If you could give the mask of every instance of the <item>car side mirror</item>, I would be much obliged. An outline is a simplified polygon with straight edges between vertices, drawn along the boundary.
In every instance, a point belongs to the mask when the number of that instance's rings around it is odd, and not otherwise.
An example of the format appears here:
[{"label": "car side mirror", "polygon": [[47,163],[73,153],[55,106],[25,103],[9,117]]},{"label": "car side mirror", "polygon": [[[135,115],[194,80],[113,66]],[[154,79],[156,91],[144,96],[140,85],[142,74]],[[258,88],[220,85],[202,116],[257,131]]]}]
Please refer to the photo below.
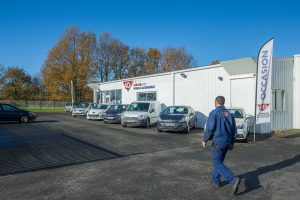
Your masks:
[{"label": "car side mirror", "polygon": [[246,119],[250,119],[252,116],[247,114],[246,117]]},{"label": "car side mirror", "polygon": [[150,109],[149,113],[153,113],[154,111],[154,109]]}]

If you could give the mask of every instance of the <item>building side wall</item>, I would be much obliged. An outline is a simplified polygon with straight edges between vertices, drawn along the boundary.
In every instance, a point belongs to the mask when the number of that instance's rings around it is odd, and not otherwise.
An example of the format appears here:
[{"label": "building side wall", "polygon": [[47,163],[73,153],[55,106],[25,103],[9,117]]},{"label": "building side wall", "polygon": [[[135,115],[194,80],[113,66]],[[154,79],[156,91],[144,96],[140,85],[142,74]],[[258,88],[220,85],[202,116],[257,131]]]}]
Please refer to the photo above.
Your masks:
[{"label": "building side wall", "polygon": [[300,55],[295,55],[294,58],[294,65],[293,74],[294,72],[293,81],[293,95],[294,93],[293,100],[293,107],[294,105],[293,111],[294,109],[293,116],[293,128],[296,129],[300,129],[300,91]]},{"label": "building side wall", "polygon": [[221,95],[226,98],[226,105],[230,105],[230,83],[229,76],[223,67],[217,67],[201,70],[185,72],[186,78],[182,77],[181,73],[175,74],[175,105],[187,105],[193,107],[196,112],[198,121],[198,125],[196,126],[203,128],[207,119],[209,112],[215,108],[214,101],[215,97]]}]

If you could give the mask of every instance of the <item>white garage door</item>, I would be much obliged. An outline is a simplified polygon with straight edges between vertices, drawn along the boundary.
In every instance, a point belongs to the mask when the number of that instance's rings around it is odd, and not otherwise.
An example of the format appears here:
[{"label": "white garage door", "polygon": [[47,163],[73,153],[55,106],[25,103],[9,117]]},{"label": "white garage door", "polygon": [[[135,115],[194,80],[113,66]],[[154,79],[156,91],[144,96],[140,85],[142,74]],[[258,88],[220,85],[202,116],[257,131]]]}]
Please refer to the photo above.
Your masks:
[{"label": "white garage door", "polygon": [[255,103],[255,79],[253,78],[246,78],[242,79],[232,79],[231,82],[231,106],[234,107],[241,107],[245,109],[246,114],[254,115]]}]

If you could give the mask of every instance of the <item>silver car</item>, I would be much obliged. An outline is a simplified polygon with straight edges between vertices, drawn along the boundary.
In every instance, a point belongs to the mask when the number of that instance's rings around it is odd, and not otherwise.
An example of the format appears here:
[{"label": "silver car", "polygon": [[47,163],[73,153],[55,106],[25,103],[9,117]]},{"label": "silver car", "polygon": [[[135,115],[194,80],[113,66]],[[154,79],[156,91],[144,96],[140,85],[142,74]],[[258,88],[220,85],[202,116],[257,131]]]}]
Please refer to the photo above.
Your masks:
[{"label": "silver car", "polygon": [[252,117],[251,116],[246,114],[243,108],[239,107],[229,107],[231,108],[227,108],[227,109],[231,115],[235,118],[237,130],[236,140],[239,140],[247,142],[248,140],[249,132],[248,119]]},{"label": "silver car", "polygon": [[65,108],[65,112],[72,112],[75,107],[76,109],[77,103],[73,103],[73,105],[72,107],[72,103],[68,102],[70,103],[66,103]]},{"label": "silver car", "polygon": [[73,117],[80,116],[86,116],[88,111],[97,104],[93,103],[90,103],[84,102],[83,103],[79,103],[77,107],[74,110],[73,108],[72,115]]}]

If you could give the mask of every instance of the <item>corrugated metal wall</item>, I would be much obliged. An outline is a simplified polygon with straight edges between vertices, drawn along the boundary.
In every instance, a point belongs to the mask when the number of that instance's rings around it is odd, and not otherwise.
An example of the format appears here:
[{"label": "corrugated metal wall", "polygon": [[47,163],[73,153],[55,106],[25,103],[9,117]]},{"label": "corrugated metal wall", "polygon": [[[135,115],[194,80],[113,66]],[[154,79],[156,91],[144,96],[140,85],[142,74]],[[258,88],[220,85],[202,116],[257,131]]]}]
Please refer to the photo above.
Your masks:
[{"label": "corrugated metal wall", "polygon": [[[268,133],[274,130],[287,130],[293,128],[293,67],[294,67],[292,58],[273,58],[272,81],[272,90],[277,89],[285,91],[284,98],[284,110],[272,110],[271,117],[271,124],[264,124],[255,126],[258,133]],[[253,129],[250,130],[253,131]]]}]

